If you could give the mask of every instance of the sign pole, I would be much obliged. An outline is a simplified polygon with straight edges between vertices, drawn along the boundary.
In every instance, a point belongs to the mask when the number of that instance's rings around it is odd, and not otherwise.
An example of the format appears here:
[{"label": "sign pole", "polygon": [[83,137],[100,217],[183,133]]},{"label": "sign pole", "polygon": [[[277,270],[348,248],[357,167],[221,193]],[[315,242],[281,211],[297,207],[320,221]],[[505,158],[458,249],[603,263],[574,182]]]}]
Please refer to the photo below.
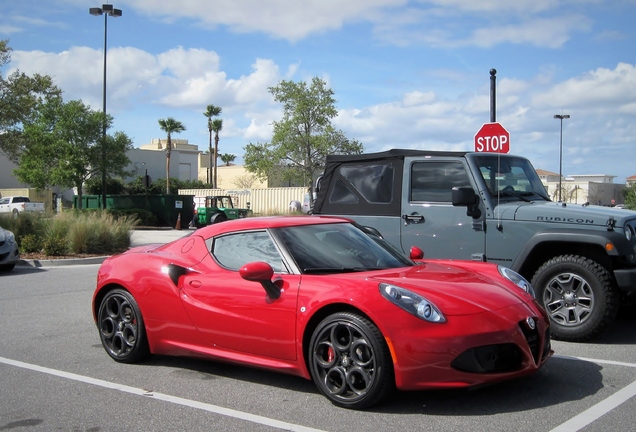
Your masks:
[{"label": "sign pole", "polygon": [[491,83],[490,90],[490,122],[495,124],[496,120],[496,75],[497,71],[494,68],[490,70],[490,85]]}]

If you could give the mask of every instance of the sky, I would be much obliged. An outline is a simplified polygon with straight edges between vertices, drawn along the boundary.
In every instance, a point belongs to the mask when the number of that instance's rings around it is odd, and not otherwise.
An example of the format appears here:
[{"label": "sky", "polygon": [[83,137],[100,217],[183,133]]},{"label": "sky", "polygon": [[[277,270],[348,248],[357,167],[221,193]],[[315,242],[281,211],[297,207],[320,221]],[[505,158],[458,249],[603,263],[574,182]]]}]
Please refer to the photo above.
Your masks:
[{"label": "sky", "polygon": [[[112,132],[124,131],[137,147],[165,137],[157,121],[170,116],[183,123],[187,130],[175,136],[206,150],[210,142],[204,110],[209,103],[222,108],[219,153],[231,153],[241,165],[246,144],[271,142],[272,122],[281,119],[282,108],[268,91],[282,80],[309,81],[314,77],[322,78],[334,92],[338,114],[331,122],[349,138],[362,142],[366,153],[396,148],[473,151],[478,130],[491,120],[491,69],[496,69],[496,119],[510,134],[510,153],[527,157],[536,168],[559,173],[561,141],[563,175],[605,174],[615,176],[615,184],[636,173],[636,0],[119,0],[109,3],[122,11],[122,17],[91,16],[88,9],[105,4],[94,0],[0,0],[0,39],[9,39],[12,61],[0,71],[4,76],[16,69],[28,74],[48,74],[63,91],[64,101],[81,100],[96,110],[102,110],[104,31],[107,27],[107,113],[114,117]],[[553,116],[563,114],[572,116],[562,122]]]}]

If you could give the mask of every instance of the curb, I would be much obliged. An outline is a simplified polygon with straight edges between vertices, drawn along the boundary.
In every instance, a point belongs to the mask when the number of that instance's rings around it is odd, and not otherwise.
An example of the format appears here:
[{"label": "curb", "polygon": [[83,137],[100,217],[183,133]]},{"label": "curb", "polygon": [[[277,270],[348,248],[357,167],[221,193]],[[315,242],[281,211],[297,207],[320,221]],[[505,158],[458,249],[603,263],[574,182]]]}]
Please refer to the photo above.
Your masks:
[{"label": "curb", "polygon": [[38,268],[53,267],[71,265],[101,264],[108,256],[100,256],[102,257],[81,258],[42,260],[20,260],[17,265],[21,266]]}]

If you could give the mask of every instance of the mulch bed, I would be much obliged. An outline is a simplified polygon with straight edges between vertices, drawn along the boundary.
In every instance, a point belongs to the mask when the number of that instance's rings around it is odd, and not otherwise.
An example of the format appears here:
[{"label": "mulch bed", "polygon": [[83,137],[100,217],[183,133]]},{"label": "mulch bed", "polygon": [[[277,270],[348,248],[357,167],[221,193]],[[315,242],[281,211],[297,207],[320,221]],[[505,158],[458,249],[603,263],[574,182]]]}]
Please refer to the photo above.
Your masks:
[{"label": "mulch bed", "polygon": [[20,252],[20,258],[24,260],[47,260],[70,259],[74,259],[89,258],[106,256],[109,254],[79,254],[63,255],[55,256],[47,255],[43,253],[24,253]]}]

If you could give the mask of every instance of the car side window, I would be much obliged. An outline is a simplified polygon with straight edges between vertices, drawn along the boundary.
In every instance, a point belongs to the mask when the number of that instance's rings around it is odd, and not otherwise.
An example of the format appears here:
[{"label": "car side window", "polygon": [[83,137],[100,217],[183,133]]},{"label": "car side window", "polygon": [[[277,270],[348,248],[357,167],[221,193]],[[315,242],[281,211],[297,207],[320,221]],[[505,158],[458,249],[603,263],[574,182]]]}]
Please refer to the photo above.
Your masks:
[{"label": "car side window", "polygon": [[410,202],[452,202],[452,187],[470,187],[471,185],[465,167],[461,162],[453,161],[428,161],[426,162],[416,162],[412,164],[411,169]]},{"label": "car side window", "polygon": [[250,262],[259,261],[264,261],[271,265],[274,271],[278,273],[283,272],[284,267],[282,263],[282,259],[273,241],[267,232],[263,231],[249,232],[237,233],[221,236],[214,239],[211,252],[215,259],[223,266],[229,269],[238,271],[242,266]]},{"label": "car side window", "polygon": [[4,198],[0,199],[0,204],[8,204],[9,202],[9,198]]}]

